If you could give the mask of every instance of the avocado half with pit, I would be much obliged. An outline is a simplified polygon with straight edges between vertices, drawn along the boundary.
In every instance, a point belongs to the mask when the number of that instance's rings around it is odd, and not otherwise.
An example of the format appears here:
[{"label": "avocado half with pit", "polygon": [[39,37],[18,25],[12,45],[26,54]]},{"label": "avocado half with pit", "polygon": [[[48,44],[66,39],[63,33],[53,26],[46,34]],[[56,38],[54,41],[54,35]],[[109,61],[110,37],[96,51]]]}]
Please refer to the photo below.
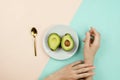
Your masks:
[{"label": "avocado half with pit", "polygon": [[56,33],[51,33],[48,37],[48,45],[49,47],[52,51],[56,51],[60,44],[61,40],[60,36]]},{"label": "avocado half with pit", "polygon": [[66,33],[62,38],[61,45],[62,49],[66,51],[71,51],[74,47],[74,41],[72,37],[69,33]]}]

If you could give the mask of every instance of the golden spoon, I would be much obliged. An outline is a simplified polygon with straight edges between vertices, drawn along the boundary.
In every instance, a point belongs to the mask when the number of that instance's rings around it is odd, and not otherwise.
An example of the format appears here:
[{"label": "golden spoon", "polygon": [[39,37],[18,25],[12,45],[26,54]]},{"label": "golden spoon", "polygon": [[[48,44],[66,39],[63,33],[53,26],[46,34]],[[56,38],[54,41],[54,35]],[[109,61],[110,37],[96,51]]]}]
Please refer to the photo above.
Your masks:
[{"label": "golden spoon", "polygon": [[34,39],[34,48],[35,56],[37,56],[36,45],[36,40],[37,30],[34,26],[31,30],[32,35]]}]

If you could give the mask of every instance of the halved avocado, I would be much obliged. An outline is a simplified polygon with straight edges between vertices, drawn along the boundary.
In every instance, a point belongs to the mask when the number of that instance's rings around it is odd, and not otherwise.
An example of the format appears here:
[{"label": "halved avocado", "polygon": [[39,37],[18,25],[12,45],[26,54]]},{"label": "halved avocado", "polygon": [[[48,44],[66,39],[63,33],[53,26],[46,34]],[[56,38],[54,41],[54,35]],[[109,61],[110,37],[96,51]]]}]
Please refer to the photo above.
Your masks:
[{"label": "halved avocado", "polygon": [[72,50],[74,47],[74,41],[72,37],[69,33],[67,33],[62,37],[61,46],[63,49],[63,50],[68,51]]},{"label": "halved avocado", "polygon": [[56,33],[51,33],[48,37],[48,44],[49,48],[53,51],[57,50],[58,46],[59,47],[61,40],[60,36]]}]

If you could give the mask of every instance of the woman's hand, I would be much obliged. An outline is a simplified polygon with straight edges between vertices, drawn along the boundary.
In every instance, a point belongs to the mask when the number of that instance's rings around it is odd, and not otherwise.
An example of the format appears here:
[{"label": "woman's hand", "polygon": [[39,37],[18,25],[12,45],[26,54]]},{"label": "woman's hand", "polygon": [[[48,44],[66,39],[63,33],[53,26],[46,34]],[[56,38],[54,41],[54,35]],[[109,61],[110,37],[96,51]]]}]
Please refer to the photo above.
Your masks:
[{"label": "woman's hand", "polygon": [[99,32],[95,31],[97,30],[93,28],[91,28],[89,32],[86,33],[86,37],[84,41],[85,42],[84,47],[84,58],[85,62],[86,60],[90,61],[90,60],[94,59],[94,57],[100,45],[100,36]]},{"label": "woman's hand", "polygon": [[86,78],[86,77],[94,75],[94,73],[92,72],[88,72],[94,69],[95,67],[89,64],[82,64],[82,61],[78,61],[72,64],[68,65],[60,70],[51,75],[47,78],[44,80],[77,80],[81,78]]},{"label": "woman's hand", "polygon": [[[85,42],[84,47],[84,60],[85,64],[93,64],[94,60],[94,57],[100,45],[100,36],[99,32],[98,32],[93,28],[91,28],[89,32],[86,33],[86,37],[84,41]],[[86,80],[94,80],[92,78],[94,77],[90,76],[85,79]],[[94,72],[92,70],[88,72]]]}]

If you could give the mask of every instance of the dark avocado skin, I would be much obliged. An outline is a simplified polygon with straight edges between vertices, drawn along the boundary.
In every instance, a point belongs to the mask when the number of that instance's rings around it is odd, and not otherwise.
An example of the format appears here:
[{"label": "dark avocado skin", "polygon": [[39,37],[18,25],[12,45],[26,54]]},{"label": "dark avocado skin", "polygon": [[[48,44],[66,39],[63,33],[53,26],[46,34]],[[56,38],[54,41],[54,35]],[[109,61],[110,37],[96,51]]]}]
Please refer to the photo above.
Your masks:
[{"label": "dark avocado skin", "polygon": [[[60,36],[56,33],[52,33],[48,36],[48,40],[47,43],[48,41],[48,46],[52,51],[56,51],[57,49],[60,45],[61,40]],[[51,43],[53,44],[54,42],[50,42],[50,40],[51,40],[54,35],[54,39],[55,37],[57,41],[54,45],[57,47],[52,47]]]},{"label": "dark avocado skin", "polygon": [[70,37],[72,36],[68,33],[67,33],[63,36],[69,35]]}]

